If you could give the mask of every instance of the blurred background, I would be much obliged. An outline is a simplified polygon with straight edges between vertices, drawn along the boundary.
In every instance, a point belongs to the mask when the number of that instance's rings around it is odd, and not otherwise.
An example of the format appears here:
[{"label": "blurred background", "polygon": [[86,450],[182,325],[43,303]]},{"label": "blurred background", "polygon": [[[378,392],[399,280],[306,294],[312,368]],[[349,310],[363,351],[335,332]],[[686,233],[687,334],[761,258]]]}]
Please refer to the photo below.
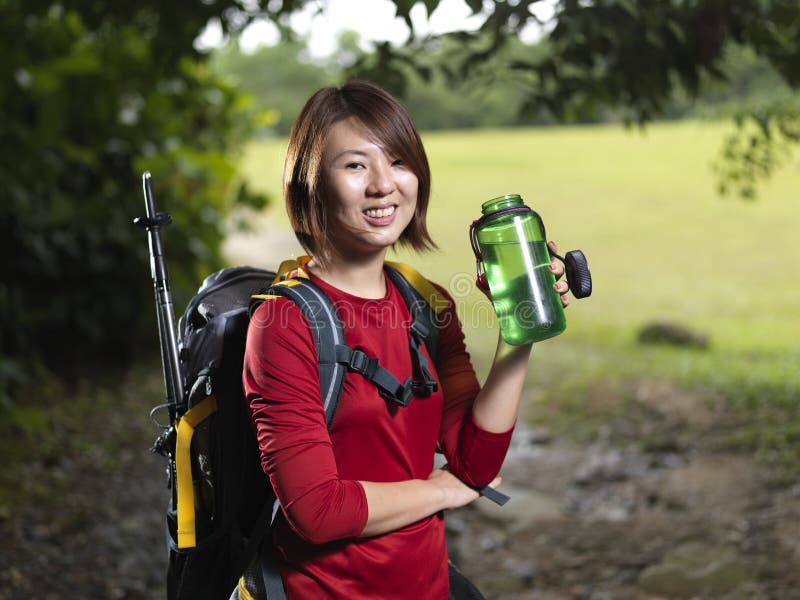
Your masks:
[{"label": "blurred background", "polygon": [[479,378],[485,375],[495,347],[496,327],[490,305],[473,289],[474,265],[467,229],[486,199],[517,192],[540,214],[561,250],[583,249],[595,278],[592,297],[571,303],[566,333],[535,347],[522,416],[504,472],[504,485],[514,499],[499,513],[481,501],[448,517],[451,554],[489,598],[606,599],[685,598],[800,598],[800,246],[800,161],[800,4],[792,0],[596,0],[261,1],[139,2],[6,0],[0,4],[0,184],[0,242],[3,254],[0,288],[0,598],[163,598],[165,477],[163,460],[147,452],[156,433],[147,414],[164,396],[146,235],[131,222],[144,213],[140,174],[151,171],[157,205],[174,219],[163,233],[177,316],[208,273],[239,263],[268,268],[301,253],[283,210],[281,176],[287,134],[304,101],[318,88],[359,77],[381,84],[403,101],[420,127],[434,174],[428,226],[440,250],[421,256],[398,249],[396,256],[448,288],[455,298]]}]

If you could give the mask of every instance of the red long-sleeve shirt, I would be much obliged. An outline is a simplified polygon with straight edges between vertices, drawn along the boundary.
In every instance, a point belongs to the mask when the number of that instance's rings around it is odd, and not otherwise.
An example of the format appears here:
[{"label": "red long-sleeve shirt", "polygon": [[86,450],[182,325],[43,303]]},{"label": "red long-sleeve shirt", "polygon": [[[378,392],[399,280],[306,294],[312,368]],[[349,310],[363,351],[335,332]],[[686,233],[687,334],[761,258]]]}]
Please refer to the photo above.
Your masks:
[{"label": "red long-sleeve shirt", "polygon": [[[480,429],[471,418],[471,405],[479,389],[451,298],[451,303],[441,316],[437,366],[430,365],[440,389],[427,398],[416,398],[404,409],[382,399],[374,385],[357,373],[347,373],[333,425],[328,433],[321,401],[315,342],[307,321],[291,301],[281,298],[264,302],[253,315],[248,334],[243,381],[262,455],[262,465],[274,488],[286,519],[278,519],[274,534],[288,599],[333,598],[406,599],[410,597],[445,599],[448,595],[447,551],[442,517],[438,514],[384,535],[359,539],[368,518],[366,495],[359,481],[394,482],[429,477],[438,441],[453,472],[466,483],[483,487],[497,475],[507,450],[512,432],[492,433]],[[312,275],[311,279],[329,295],[343,320],[346,344],[375,358],[402,383],[412,372],[408,327],[411,318],[402,297],[387,277],[387,296],[378,300],[360,298],[338,290]]]}]

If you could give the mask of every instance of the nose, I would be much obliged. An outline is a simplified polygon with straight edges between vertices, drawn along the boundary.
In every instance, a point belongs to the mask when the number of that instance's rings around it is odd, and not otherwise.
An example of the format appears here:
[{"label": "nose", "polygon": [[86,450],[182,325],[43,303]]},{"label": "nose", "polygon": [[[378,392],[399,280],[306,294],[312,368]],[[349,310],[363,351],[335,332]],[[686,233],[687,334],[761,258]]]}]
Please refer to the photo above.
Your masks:
[{"label": "nose", "polygon": [[391,166],[388,162],[384,163],[383,161],[379,164],[374,165],[366,192],[371,196],[377,196],[382,197],[391,194],[395,189],[395,184],[392,171]]}]

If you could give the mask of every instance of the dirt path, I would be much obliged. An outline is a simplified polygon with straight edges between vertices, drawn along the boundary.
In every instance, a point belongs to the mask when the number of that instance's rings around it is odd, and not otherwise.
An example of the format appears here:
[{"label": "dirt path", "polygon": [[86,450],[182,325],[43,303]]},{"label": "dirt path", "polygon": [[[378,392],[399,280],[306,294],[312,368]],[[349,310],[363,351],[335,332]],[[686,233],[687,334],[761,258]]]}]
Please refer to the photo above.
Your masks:
[{"label": "dirt path", "polygon": [[[682,396],[663,406],[674,414],[641,411],[636,427],[660,442],[645,452],[643,435],[635,444],[621,431],[622,423],[609,422],[590,444],[581,444],[552,437],[544,430],[518,430],[503,470],[505,489],[513,499],[501,509],[484,500],[450,516],[448,528],[451,552],[488,598],[515,600],[654,600],[658,599],[789,600],[800,598],[800,484],[775,486],[753,458],[720,449],[716,421],[703,415],[702,399]],[[697,419],[704,421],[694,437],[682,435],[686,428],[698,425]],[[682,402],[688,410],[673,413]]]},{"label": "dirt path", "polygon": [[[763,470],[749,457],[721,450],[715,439],[715,421],[690,399],[677,397],[662,404],[672,412],[639,411],[636,421],[608,422],[591,441],[582,444],[549,434],[543,429],[519,429],[503,471],[503,488],[513,499],[501,510],[485,500],[448,515],[448,532],[452,556],[490,599],[603,600],[708,599],[739,600],[750,599],[791,600],[800,597],[800,485],[771,486]],[[152,435],[144,410],[137,409],[127,415],[106,411],[77,427],[63,453],[31,466],[21,484],[31,501],[12,514],[0,514],[0,600],[34,597],[42,599],[163,599],[164,545],[160,520],[166,494],[160,459],[147,453]],[[631,443],[631,428],[659,443]],[[698,426],[697,419],[705,419],[696,437],[685,437],[685,427]]]}]

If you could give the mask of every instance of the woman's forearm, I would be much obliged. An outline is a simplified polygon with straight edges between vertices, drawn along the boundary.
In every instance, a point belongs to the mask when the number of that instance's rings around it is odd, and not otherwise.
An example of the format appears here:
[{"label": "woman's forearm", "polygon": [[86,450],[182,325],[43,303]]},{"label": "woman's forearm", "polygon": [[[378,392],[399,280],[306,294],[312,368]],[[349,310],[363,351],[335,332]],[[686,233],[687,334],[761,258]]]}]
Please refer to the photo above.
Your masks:
[{"label": "woman's forearm", "polygon": [[508,431],[516,421],[530,357],[532,345],[514,346],[508,344],[499,338],[495,357],[485,383],[474,402],[472,410],[475,423],[484,430],[496,433]]},{"label": "woman's forearm", "polygon": [[444,492],[425,480],[410,480],[406,481],[386,483],[380,482],[360,482],[366,494],[368,509],[368,519],[361,536],[368,537],[390,532],[418,521],[444,509]]}]

